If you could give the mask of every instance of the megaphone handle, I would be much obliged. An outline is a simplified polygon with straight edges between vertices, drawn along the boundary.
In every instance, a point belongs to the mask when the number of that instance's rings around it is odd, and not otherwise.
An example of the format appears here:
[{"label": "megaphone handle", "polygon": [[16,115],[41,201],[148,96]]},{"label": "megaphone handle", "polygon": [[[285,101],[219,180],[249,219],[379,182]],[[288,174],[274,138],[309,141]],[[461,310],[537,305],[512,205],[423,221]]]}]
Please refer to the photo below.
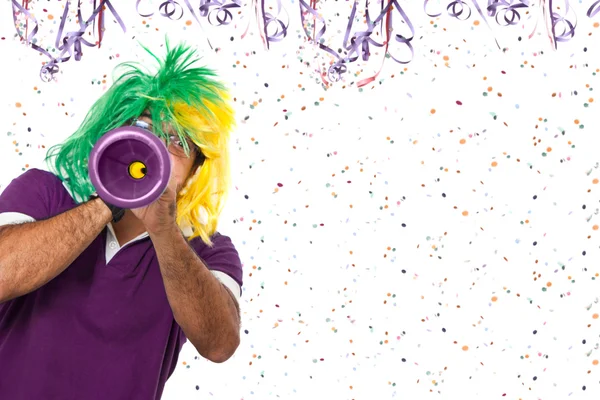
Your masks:
[{"label": "megaphone handle", "polygon": [[125,209],[120,208],[108,203],[103,199],[96,193],[92,193],[94,194],[90,195],[89,200],[94,200],[92,199],[100,198],[111,211],[113,216],[113,218],[112,222],[115,223],[119,221],[123,216],[125,212]]}]

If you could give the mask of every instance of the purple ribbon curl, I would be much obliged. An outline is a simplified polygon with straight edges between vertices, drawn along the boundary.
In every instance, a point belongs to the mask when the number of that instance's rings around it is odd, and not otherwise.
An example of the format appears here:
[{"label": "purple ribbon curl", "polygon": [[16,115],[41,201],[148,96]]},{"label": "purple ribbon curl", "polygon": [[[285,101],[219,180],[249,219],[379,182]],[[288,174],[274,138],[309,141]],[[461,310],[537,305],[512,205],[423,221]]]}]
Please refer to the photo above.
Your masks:
[{"label": "purple ribbon curl", "polygon": [[[461,0],[456,0],[449,3],[447,7],[448,14],[453,17],[463,21],[468,19],[471,15],[471,9],[467,3]],[[511,9],[511,4],[503,0],[488,0],[488,5],[487,10],[490,17],[496,15],[496,20],[498,23],[497,16],[497,9],[504,5],[510,6],[506,8],[512,10],[513,20],[517,15],[520,19],[520,14],[514,12],[513,10],[522,6],[517,5],[513,5]],[[488,21],[476,0],[472,0],[473,3],[478,13],[490,30],[492,29]],[[427,13],[427,5],[430,0],[424,0],[424,10],[426,14],[431,17],[438,17],[443,13],[433,14]],[[468,11],[468,15],[463,18],[459,18],[465,10]],[[496,37],[493,37],[498,48],[501,49]],[[505,12],[505,9],[500,10]],[[518,21],[514,23],[515,25]]]},{"label": "purple ribbon curl", "polygon": [[327,46],[323,45],[320,40],[326,31],[326,23],[323,17],[322,17],[310,6],[303,0],[299,0],[301,12],[301,18],[303,27],[308,38],[310,38],[310,34],[306,30],[305,13],[311,13],[318,21],[322,22],[323,25],[319,32],[314,35],[313,41],[318,47],[334,56],[338,61],[328,69],[328,75],[330,80],[334,81],[338,81],[341,79],[341,75],[347,71],[347,68],[344,64],[344,60],[333,50]]},{"label": "purple ribbon curl", "polygon": [[[287,36],[287,31],[289,26],[289,22],[287,25],[277,17],[281,12],[282,8],[281,1],[277,0],[277,15],[273,15],[267,12],[266,13],[265,0],[261,0],[260,13],[257,0],[252,0],[251,8],[254,7],[257,20],[262,19],[262,30],[259,28],[260,35],[267,49],[269,49],[271,42],[276,42],[280,41]],[[276,24],[275,33],[269,34],[268,30],[269,26],[274,23]],[[242,40],[246,35],[250,26],[251,20],[250,18],[245,31],[241,36]],[[289,20],[289,15],[285,12],[288,17],[288,22]]]},{"label": "purple ribbon curl", "polygon": [[[222,1],[216,0],[201,0],[198,9],[201,17],[208,17],[210,25],[214,25],[211,19],[212,14],[216,14],[217,26],[229,24],[234,16],[229,9],[242,7],[239,0],[226,0]],[[180,20],[184,14],[183,8],[176,0],[167,0],[159,5],[159,10],[161,15],[172,20]],[[200,24],[200,22],[189,0],[183,0],[186,6],[196,21]],[[141,0],[136,0],[136,10],[141,17],[152,17],[155,13],[146,14],[142,14],[139,9]],[[220,17],[223,13],[225,17]],[[179,16],[174,17],[175,13]]]},{"label": "purple ribbon curl", "polygon": [[[220,1],[218,0],[201,0],[199,9],[200,11],[200,16],[206,17],[211,25],[216,26],[226,25],[230,24],[233,20],[233,15],[230,9],[233,8],[240,8],[241,4],[238,0],[234,0],[230,3],[227,3],[227,0]],[[217,23],[215,24],[212,22],[211,17],[212,15],[216,15],[216,19]]]},{"label": "purple ribbon curl", "polygon": [[[565,42],[574,37],[576,24],[571,23],[568,19],[559,13],[553,11],[553,4],[552,0],[548,0],[548,10],[546,7],[546,0],[540,0],[540,6],[542,9],[542,13],[546,22],[547,29],[550,41],[553,45],[555,50],[557,49],[558,42]],[[560,22],[567,26],[563,28],[563,32],[557,36],[556,33],[556,27]],[[568,0],[565,0],[566,7],[565,16],[569,10],[569,5]],[[547,17],[547,13],[550,16],[551,26],[548,28]],[[529,37],[532,38],[537,28],[537,23]]]},{"label": "purple ribbon curl", "polygon": [[[289,20],[287,26],[284,22],[276,17],[281,13],[282,8],[281,0],[276,0],[277,6],[277,14],[275,15],[269,13],[265,11],[265,0],[261,0],[261,7],[263,22],[263,28],[267,49],[269,48],[269,42],[277,42],[283,40],[287,35],[287,31],[289,26]],[[268,27],[272,24],[276,24],[275,32],[271,36],[268,32]],[[286,13],[287,16],[287,10]]]},{"label": "purple ribbon curl", "polygon": [[[546,10],[545,5],[546,0],[541,0],[540,3],[542,7],[544,16],[548,13],[550,14],[551,26],[547,29],[551,35],[551,39],[556,49],[557,42],[566,42],[574,37],[576,24],[574,24],[565,16],[569,11],[569,1],[565,0],[566,9],[563,14],[553,10],[553,0],[548,0],[548,10]],[[495,17],[497,24],[503,26],[516,25],[521,21],[521,16],[518,9],[530,7],[528,0],[488,0],[488,4],[486,8],[489,17]],[[447,7],[449,15],[458,19],[467,8],[468,14],[463,20],[469,19],[471,11],[468,5],[463,0],[454,0]],[[600,11],[600,8],[593,9],[600,4],[600,0],[597,0],[588,11],[588,17],[591,17]],[[472,1],[483,20],[489,25],[476,0]],[[442,13],[434,14],[429,14],[426,9],[429,0],[425,0],[424,7],[426,14],[431,17],[438,17]],[[556,31],[559,24],[563,26],[562,32],[557,35]],[[499,18],[504,20],[503,23]]]},{"label": "purple ribbon curl", "polygon": [[[87,28],[94,20],[105,4],[113,14],[124,31],[126,31],[125,26],[112,5],[109,0],[101,0],[100,5],[96,8],[91,16],[84,23],[81,13],[81,0],[78,1],[78,17],[80,29],[76,31],[69,32],[63,37],[63,32],[67,17],[70,1],[66,2],[65,8],[57,35],[55,44],[57,49],[61,52],[58,57],[54,57],[47,51],[34,43],[30,43],[38,31],[38,23],[34,16],[27,10],[18,4],[16,0],[12,0],[13,10],[13,20],[19,36],[23,39],[18,30],[17,13],[15,8],[25,15],[26,19],[30,19],[35,23],[35,27],[26,39],[26,43],[36,50],[47,56],[50,60],[40,69],[40,77],[44,82],[48,82],[54,79],[54,75],[60,70],[58,64],[68,61],[73,55],[75,60],[80,61],[83,54],[82,45],[92,47],[96,46],[82,38]],[[68,56],[64,55],[68,52]]]},{"label": "purple ribbon curl", "polygon": [[[369,48],[369,44],[379,47],[383,47],[387,43],[378,43],[369,37],[377,25],[381,23],[382,29],[383,30],[382,18],[390,12],[392,5],[399,11],[411,30],[412,35],[409,39],[399,34],[395,34],[395,40],[408,46],[411,51],[412,57],[414,57],[414,50],[410,42],[414,37],[414,27],[402,9],[398,4],[396,0],[389,1],[386,7],[382,10],[377,18],[373,21],[370,20],[368,8],[369,1],[367,0],[366,5],[367,31],[355,32],[348,45],[348,38],[350,34],[356,11],[356,6],[357,2],[355,1],[345,35],[343,46],[349,52],[346,58],[346,62],[353,62],[358,59],[359,47],[362,48],[361,54],[363,61],[368,61],[370,53]],[[410,61],[403,62],[398,60],[390,54],[391,58],[398,63],[405,64],[409,63]],[[389,13],[390,22],[394,13]],[[352,58],[351,55],[356,53],[356,56]]]},{"label": "purple ribbon curl", "polygon": [[[505,26],[518,24],[521,17],[517,9],[522,8],[527,8],[529,5],[526,0],[488,0],[488,4],[486,8],[489,17],[495,17],[497,23],[502,26],[502,23],[497,19],[501,16],[504,17]],[[448,3],[447,10],[449,15],[460,20],[467,20],[471,14],[471,10],[468,4],[461,0],[456,0]],[[424,10],[427,15],[431,17],[438,17],[443,13],[433,14],[427,13],[427,5],[430,0],[424,0]],[[485,18],[476,0],[472,1],[483,20]],[[468,11],[468,15],[463,18],[459,18],[465,10]]]},{"label": "purple ribbon curl", "polygon": [[[549,0],[549,10],[551,17],[552,29],[552,33],[554,40],[555,50],[557,47],[557,42],[566,42],[573,38],[575,33],[576,22],[574,24],[566,18],[566,15],[569,11],[569,4],[568,0],[565,0],[566,8],[564,16],[557,12],[554,12],[552,5],[554,0]],[[556,26],[561,23],[568,26],[563,26],[563,32],[557,36],[556,33]],[[569,28],[567,31],[567,27]]]},{"label": "purple ribbon curl", "polygon": [[587,14],[587,15],[589,18],[593,18],[599,11],[600,13],[600,0],[598,0],[588,9]]},{"label": "purple ribbon curl", "polygon": [[[346,31],[343,44],[344,49],[348,50],[348,54],[343,58],[329,47],[322,44],[321,39],[326,31],[326,24],[324,18],[319,15],[314,8],[310,6],[303,0],[299,0],[300,3],[302,23],[308,38],[310,35],[306,30],[305,14],[310,13],[323,24],[322,28],[315,35],[313,39],[314,43],[323,50],[333,55],[338,60],[330,66],[327,73],[328,77],[331,81],[336,82],[340,80],[342,75],[347,72],[347,64],[354,62],[360,57],[364,61],[368,61],[370,54],[370,45],[377,47],[389,46],[389,34],[391,30],[390,26],[392,22],[392,7],[398,11],[411,30],[411,37],[409,38],[397,33],[393,38],[398,42],[407,45],[411,52],[411,60],[414,55],[414,50],[410,41],[414,38],[415,29],[407,16],[396,0],[389,0],[385,8],[383,8],[378,17],[373,21],[370,18],[368,9],[369,1],[366,0],[366,8],[367,30],[355,32],[353,36],[348,40],[351,34],[357,6],[357,1],[355,0]],[[379,23],[383,32],[383,25],[382,20],[389,12],[389,16],[387,32],[388,39],[383,43],[376,42],[371,35]],[[402,64],[406,64],[411,61],[402,61],[398,60],[390,54],[386,52],[395,61]],[[374,78],[369,78],[361,82],[370,82]],[[359,87],[363,85],[359,83]]]},{"label": "purple ribbon curl", "polygon": [[[198,8],[199,16],[205,18],[213,26],[219,26],[228,25],[233,22],[234,16],[232,9],[241,8],[242,5],[240,0],[200,0]],[[278,18],[282,8],[281,0],[277,0],[277,14],[273,15],[265,10],[265,0],[261,0],[261,7],[264,37],[268,48],[270,42],[275,42],[280,41],[287,36],[287,31],[289,26],[289,22],[286,24]],[[184,13],[183,8],[176,0],[168,0],[160,4],[159,9],[161,15],[172,20],[180,20]],[[186,6],[199,25],[202,26],[201,22],[189,0],[183,0]],[[136,0],[136,10],[141,17],[151,17],[155,13],[146,14],[142,14],[139,9],[140,4],[142,0]],[[269,28],[272,24],[276,25],[275,33],[269,34]],[[256,8],[258,18],[258,5]]]},{"label": "purple ribbon curl", "polygon": [[[507,0],[489,0],[487,9],[489,17],[495,17],[496,23],[501,26],[517,25],[521,21],[521,16],[518,9],[523,8],[528,8],[529,6],[527,0],[505,1]],[[504,24],[497,19],[500,17],[504,18]]]}]

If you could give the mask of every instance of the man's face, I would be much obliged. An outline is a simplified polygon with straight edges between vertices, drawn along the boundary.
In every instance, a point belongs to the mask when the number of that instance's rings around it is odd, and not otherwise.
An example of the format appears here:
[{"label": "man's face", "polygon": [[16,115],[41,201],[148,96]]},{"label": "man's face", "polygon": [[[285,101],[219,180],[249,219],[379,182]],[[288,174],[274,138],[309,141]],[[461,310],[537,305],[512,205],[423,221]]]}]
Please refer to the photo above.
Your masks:
[{"label": "man's face", "polygon": [[[177,182],[177,192],[178,194],[185,184],[187,180],[195,171],[194,165],[197,157],[200,157],[199,150],[188,138],[188,145],[190,149],[189,157],[184,156],[180,157],[173,154],[174,147],[179,145],[175,143],[171,143],[169,146],[169,154],[171,158],[174,178]],[[147,110],[137,119],[143,121],[149,124],[149,129],[153,130],[150,112]],[[172,126],[166,123],[163,123],[163,131],[169,135],[173,135],[177,138],[177,132]],[[196,151],[192,150],[196,147]]]}]

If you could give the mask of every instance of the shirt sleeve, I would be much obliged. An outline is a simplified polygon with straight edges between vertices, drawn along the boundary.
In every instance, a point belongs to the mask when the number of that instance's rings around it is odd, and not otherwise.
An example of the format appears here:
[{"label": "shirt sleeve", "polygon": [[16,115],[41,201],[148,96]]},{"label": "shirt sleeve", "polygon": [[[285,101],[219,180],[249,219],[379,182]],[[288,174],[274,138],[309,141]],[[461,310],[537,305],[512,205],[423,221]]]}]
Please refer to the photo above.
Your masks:
[{"label": "shirt sleeve", "polygon": [[[195,239],[190,243],[198,255],[203,261],[211,272],[228,287],[231,288],[227,281],[228,280],[235,282],[239,288],[239,293],[234,293],[235,297],[241,296],[241,289],[243,282],[242,264],[238,253],[230,238],[217,232],[211,239],[214,245],[212,248],[208,246],[199,238]],[[225,280],[220,278],[223,274],[227,277]]]},{"label": "shirt sleeve", "polygon": [[19,213],[30,217],[37,221],[49,218],[56,214],[57,186],[61,184],[60,179],[49,172],[34,168],[28,170],[12,180],[9,184],[0,194],[0,213]]}]

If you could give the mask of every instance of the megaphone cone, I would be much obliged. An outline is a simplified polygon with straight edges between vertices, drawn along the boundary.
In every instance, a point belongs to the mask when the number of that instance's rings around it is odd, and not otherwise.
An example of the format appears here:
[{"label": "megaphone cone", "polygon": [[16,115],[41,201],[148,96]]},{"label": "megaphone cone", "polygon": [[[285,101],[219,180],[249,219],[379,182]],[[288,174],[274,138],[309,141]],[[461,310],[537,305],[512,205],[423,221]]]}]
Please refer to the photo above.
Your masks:
[{"label": "megaphone cone", "polygon": [[100,138],[93,148],[88,161],[88,167],[90,179],[99,196],[108,203],[121,208],[128,209],[143,207],[158,199],[167,187],[171,173],[171,159],[164,143],[157,136],[146,130],[135,126],[119,127],[108,132]]}]

